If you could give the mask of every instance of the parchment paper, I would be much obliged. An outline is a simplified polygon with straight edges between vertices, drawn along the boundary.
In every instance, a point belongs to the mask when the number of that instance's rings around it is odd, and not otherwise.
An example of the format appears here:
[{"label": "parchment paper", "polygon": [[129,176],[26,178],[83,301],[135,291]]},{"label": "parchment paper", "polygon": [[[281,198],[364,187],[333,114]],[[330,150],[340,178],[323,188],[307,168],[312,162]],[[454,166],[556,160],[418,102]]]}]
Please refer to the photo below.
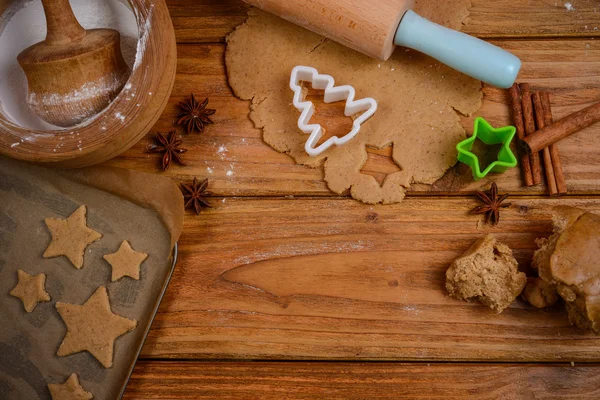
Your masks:
[{"label": "parchment paper", "polygon": [[[177,186],[168,179],[154,175],[107,167],[97,167],[74,171],[51,170],[0,157],[0,399],[51,399],[46,383],[63,383],[73,371],[78,374],[81,385],[97,399],[117,399],[136,357],[172,266],[172,249],[181,232],[183,219],[183,199]],[[138,321],[137,328],[115,340],[114,366],[108,370],[86,351],[61,358],[55,355],[66,333],[66,327],[55,308],[57,301],[82,305],[100,285],[107,286],[112,312]],[[87,247],[83,269],[78,270],[64,257],[45,259],[41,256],[51,239],[43,218],[66,218],[81,205],[87,205],[87,226],[103,234],[102,238]],[[126,277],[110,283],[111,267],[101,256],[116,251],[122,240],[129,240],[134,249],[150,255],[141,267],[139,282]],[[30,274],[46,273],[46,289],[52,301],[39,303],[32,313],[26,313],[20,299],[10,296],[9,292],[17,283],[17,269],[22,269]]]}]

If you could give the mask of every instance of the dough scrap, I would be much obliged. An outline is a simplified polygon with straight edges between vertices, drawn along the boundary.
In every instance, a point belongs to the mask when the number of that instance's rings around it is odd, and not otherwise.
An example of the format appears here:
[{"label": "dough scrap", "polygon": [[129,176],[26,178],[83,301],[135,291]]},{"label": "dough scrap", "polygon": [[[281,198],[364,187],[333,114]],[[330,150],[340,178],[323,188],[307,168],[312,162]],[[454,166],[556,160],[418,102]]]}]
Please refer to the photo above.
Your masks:
[{"label": "dough scrap", "polygon": [[539,277],[553,288],[563,298],[570,322],[580,328],[600,333],[600,216],[576,208],[563,206],[554,208],[554,233],[548,239],[538,239],[539,248],[534,254],[532,265],[538,271]]},{"label": "dough scrap", "polygon": [[117,252],[104,255],[103,258],[112,266],[112,276],[111,280],[114,282],[125,276],[128,276],[136,280],[139,280],[140,267],[142,263],[148,256],[148,254],[134,251],[128,241],[124,240],[121,244]]},{"label": "dough scrap", "polygon": [[114,342],[118,337],[134,329],[138,322],[115,314],[111,310],[107,291],[104,286],[100,286],[92,296],[82,305],[77,305],[60,302],[56,302],[56,307],[67,327],[67,332],[57,352],[57,356],[65,356],[86,350],[91,354],[106,368],[112,367]]},{"label": "dough scrap", "polygon": [[48,384],[49,389],[53,400],[89,400],[93,399],[93,395],[89,392],[85,391],[81,385],[76,374],[74,373],[62,384]]},{"label": "dough scrap", "polygon": [[558,294],[554,285],[548,283],[539,277],[529,278],[526,286],[521,295],[523,299],[532,305],[537,308],[545,308],[554,305],[558,300]]},{"label": "dough scrap", "polygon": [[[382,62],[369,58],[276,17],[256,9],[251,9],[246,23],[238,27],[227,39],[226,62],[229,82],[236,96],[242,99],[251,100],[250,117],[257,128],[263,128],[263,140],[277,151],[287,153],[299,163],[317,168],[324,164],[324,176],[329,188],[339,195],[349,189],[354,198],[367,203],[395,203],[401,201],[411,183],[433,183],[444,174],[447,169],[456,163],[455,145],[467,136],[460,123],[458,113],[469,115],[480,109],[482,98],[481,83],[449,68],[418,52],[399,48],[388,62]],[[357,137],[345,145],[331,148],[318,157],[309,157],[304,150],[304,144],[308,136],[297,128],[298,111],[292,106],[292,92],[289,88],[290,72],[295,65],[313,66],[321,73],[332,75],[338,85],[350,84],[357,90],[357,98],[372,97],[378,101],[379,108],[376,114],[365,123]],[[427,1],[417,1],[417,11],[433,20],[458,28],[468,15],[469,0],[449,0],[441,7],[431,7]],[[371,176],[360,172],[367,159],[366,147],[380,149],[393,144],[393,159],[401,170],[389,175],[381,185]],[[346,132],[334,132],[338,137]]]},{"label": "dough scrap", "polygon": [[469,301],[478,301],[500,313],[511,304],[522,291],[527,282],[526,274],[518,271],[518,264],[509,247],[500,243],[493,235],[489,234],[476,242],[460,257],[454,261],[446,273],[446,287],[450,295],[458,299]]},{"label": "dough scrap", "polygon": [[44,284],[45,286],[46,275],[42,273],[33,276],[22,270],[18,270],[18,284],[11,290],[10,295],[21,299],[24,305],[25,311],[29,313],[33,311],[39,302],[46,302],[51,300],[50,295],[45,291]]},{"label": "dough scrap", "polygon": [[61,256],[65,255],[78,270],[83,266],[84,258],[84,252],[88,245],[101,238],[101,234],[87,227],[86,222],[86,206],[82,205],[65,220],[61,219],[46,218],[45,222],[52,236],[52,240],[46,249],[43,255],[44,258],[49,258]]}]

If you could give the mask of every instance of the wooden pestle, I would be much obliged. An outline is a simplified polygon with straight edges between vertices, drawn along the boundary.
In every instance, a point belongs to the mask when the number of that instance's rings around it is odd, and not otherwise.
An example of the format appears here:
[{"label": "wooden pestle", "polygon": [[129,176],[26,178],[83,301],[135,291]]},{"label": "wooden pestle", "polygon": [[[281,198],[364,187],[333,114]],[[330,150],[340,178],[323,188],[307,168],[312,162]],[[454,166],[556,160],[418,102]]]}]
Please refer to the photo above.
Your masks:
[{"label": "wooden pestle", "polygon": [[80,25],[72,11],[69,0],[41,0],[45,11],[47,26],[47,34],[45,40],[26,49],[18,55],[18,61],[25,73],[28,83],[28,94],[27,101],[32,110],[42,119],[52,124],[63,127],[73,126],[102,111],[118,94],[127,81],[130,71],[122,56],[120,48],[120,35],[118,31],[110,29],[98,29],[86,30]]}]

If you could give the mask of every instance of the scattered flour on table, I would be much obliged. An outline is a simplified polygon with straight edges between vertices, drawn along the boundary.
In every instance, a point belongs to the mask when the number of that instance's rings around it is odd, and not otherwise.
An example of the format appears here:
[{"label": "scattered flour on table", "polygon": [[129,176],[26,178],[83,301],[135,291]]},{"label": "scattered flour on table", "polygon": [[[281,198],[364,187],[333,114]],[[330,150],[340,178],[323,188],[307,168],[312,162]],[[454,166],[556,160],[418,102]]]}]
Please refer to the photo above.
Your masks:
[{"label": "scattered flour on table", "polygon": [[126,117],[120,112],[116,112],[118,113],[115,113],[115,118],[119,119],[122,122],[124,122]]},{"label": "scattered flour on table", "polygon": [[402,307],[403,310],[411,313],[414,315],[418,315],[419,313],[419,308],[414,305],[406,305]]},{"label": "scattered flour on table", "polygon": [[221,160],[225,160],[225,159],[227,155],[228,150],[224,145],[220,145],[220,146],[217,151],[217,153],[219,156]]},{"label": "scattered flour on table", "polygon": [[[572,3],[568,1],[563,4],[563,6],[568,10],[566,11],[571,11],[575,10],[573,3]],[[556,8],[557,7],[559,6],[559,2],[555,2],[554,4]]]},{"label": "scattered flour on table", "polygon": [[[41,1],[17,1],[5,11],[0,18],[0,111],[16,124],[29,129],[50,130],[62,129],[42,121],[32,112],[26,103],[27,99],[27,86],[26,77],[17,62],[16,57],[21,51],[38,42],[44,40],[46,33],[46,23]],[[83,27],[87,29],[100,28],[110,28],[118,30],[121,34],[121,49],[125,60],[130,67],[136,62],[136,54],[138,42],[138,28],[135,15],[125,0],[70,0],[75,15]]]},{"label": "scattered flour on table", "polygon": [[230,164],[229,168],[230,168],[226,173],[227,176],[230,177],[234,175],[234,171],[233,171],[235,167],[234,164]]}]

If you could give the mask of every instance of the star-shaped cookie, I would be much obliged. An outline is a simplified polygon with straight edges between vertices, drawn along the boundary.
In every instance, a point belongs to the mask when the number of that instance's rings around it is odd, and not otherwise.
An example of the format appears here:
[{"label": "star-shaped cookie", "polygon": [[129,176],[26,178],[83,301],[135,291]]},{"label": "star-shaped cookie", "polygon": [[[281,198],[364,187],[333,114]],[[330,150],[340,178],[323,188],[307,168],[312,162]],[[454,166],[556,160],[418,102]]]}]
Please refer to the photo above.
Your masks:
[{"label": "star-shaped cookie", "polygon": [[52,240],[43,254],[43,258],[50,258],[64,255],[70,260],[75,267],[79,269],[83,266],[84,252],[87,246],[102,237],[101,234],[87,227],[86,222],[86,206],[82,205],[72,214],[66,220],[50,218],[46,218],[45,222],[52,236]]},{"label": "star-shaped cookie", "polygon": [[29,313],[33,311],[38,303],[48,301],[51,299],[49,295],[44,288],[46,275],[42,273],[33,276],[27,273],[22,270],[18,270],[18,284],[11,290],[10,295],[20,298],[22,300],[25,310]]},{"label": "star-shaped cookie", "polygon": [[112,266],[112,280],[113,282],[125,276],[128,276],[136,280],[139,280],[140,266],[143,261],[149,256],[145,253],[143,253],[134,251],[128,241],[124,240],[121,244],[117,252],[111,254],[107,254],[102,257]]},{"label": "star-shaped cookie", "polygon": [[79,305],[57,302],[56,307],[67,327],[67,332],[57,352],[57,356],[65,356],[86,350],[91,354],[106,368],[110,368],[113,363],[113,353],[114,341],[120,336],[134,329],[137,325],[137,321],[125,318],[115,314],[111,310],[107,291],[104,286],[100,286],[96,291],[83,305]]},{"label": "star-shaped cookie", "polygon": [[77,375],[74,373],[62,384],[48,384],[49,389],[53,400],[89,400],[93,399],[93,395],[89,392],[85,391],[79,382]]}]

